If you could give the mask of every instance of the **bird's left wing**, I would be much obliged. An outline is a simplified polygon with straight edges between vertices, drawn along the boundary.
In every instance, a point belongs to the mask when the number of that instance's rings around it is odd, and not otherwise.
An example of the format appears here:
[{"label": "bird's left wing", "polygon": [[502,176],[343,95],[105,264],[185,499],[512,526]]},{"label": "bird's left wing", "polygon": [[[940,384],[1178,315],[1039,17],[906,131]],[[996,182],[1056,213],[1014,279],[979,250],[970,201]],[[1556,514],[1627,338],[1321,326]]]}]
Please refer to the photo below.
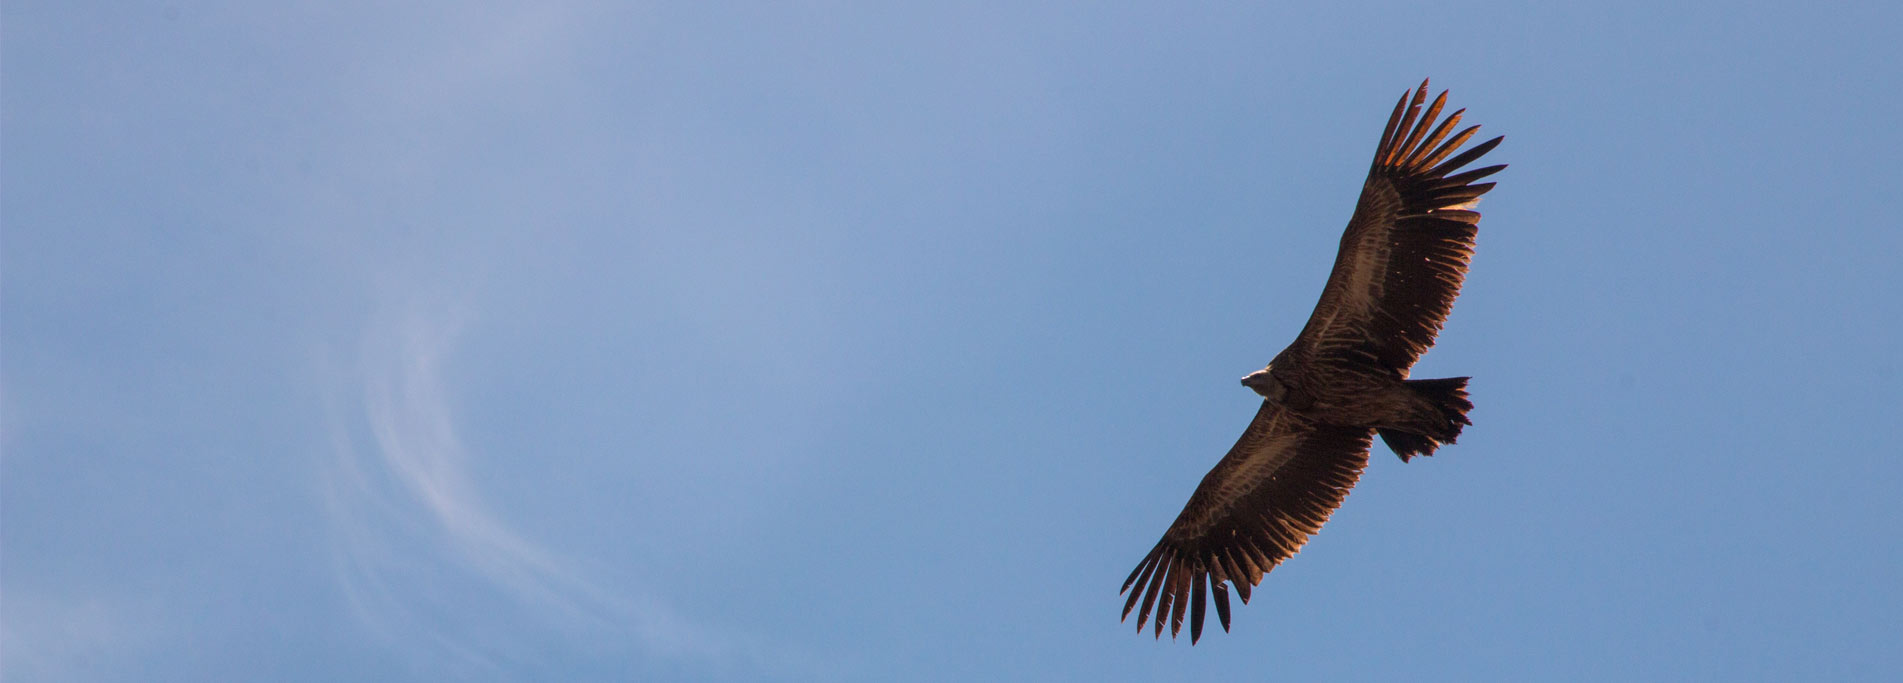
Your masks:
[{"label": "bird's left wing", "polygon": [[1503,164],[1461,171],[1498,145],[1502,138],[1491,139],[1455,154],[1477,131],[1477,125],[1453,132],[1464,112],[1457,111],[1435,124],[1447,98],[1445,91],[1422,111],[1428,89],[1425,80],[1410,98],[1404,94],[1390,117],[1320,301],[1291,350],[1309,359],[1330,359],[1379,364],[1406,376],[1408,370],[1433,343],[1461,289],[1473,251],[1480,214],[1471,208],[1475,200],[1493,188],[1495,183],[1478,181],[1505,168]]},{"label": "bird's left wing", "polygon": [[1233,582],[1245,605],[1255,584],[1274,566],[1296,553],[1345,498],[1367,463],[1372,430],[1323,425],[1295,414],[1276,402],[1265,401],[1256,418],[1226,456],[1207,474],[1171,527],[1125,581],[1124,619],[1141,603],[1137,628],[1142,629],[1154,610],[1158,638],[1167,619],[1175,638],[1188,612],[1193,644],[1200,636],[1207,596],[1213,589],[1217,614],[1226,632],[1230,621],[1227,584]]}]

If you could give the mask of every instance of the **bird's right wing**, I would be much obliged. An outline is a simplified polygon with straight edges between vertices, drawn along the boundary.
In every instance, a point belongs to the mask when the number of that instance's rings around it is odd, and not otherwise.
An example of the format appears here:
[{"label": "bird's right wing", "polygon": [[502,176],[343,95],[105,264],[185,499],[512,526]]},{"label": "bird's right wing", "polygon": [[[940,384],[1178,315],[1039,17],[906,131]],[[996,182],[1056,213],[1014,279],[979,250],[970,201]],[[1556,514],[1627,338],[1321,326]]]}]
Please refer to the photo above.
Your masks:
[{"label": "bird's right wing", "polygon": [[1167,614],[1173,638],[1180,631],[1186,610],[1191,618],[1192,644],[1200,637],[1207,594],[1213,588],[1217,613],[1225,631],[1230,626],[1227,584],[1232,581],[1245,604],[1252,589],[1271,568],[1296,553],[1345,498],[1367,463],[1372,429],[1327,426],[1299,416],[1277,402],[1265,401],[1256,418],[1225,457],[1206,475],[1172,526],[1126,580],[1122,591],[1129,594],[1122,614],[1126,619],[1141,599],[1138,627],[1141,631],[1155,607],[1155,631],[1159,638]]}]

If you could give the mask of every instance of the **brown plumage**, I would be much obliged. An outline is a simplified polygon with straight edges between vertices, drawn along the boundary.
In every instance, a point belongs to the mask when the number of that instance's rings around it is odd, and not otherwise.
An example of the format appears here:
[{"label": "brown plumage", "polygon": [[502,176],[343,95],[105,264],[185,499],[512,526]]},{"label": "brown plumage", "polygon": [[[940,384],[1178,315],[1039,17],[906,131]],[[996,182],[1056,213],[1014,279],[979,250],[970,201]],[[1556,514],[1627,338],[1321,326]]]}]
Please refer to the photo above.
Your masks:
[{"label": "brown plumage", "polygon": [[1500,144],[1497,137],[1455,154],[1479,126],[1450,134],[1463,115],[1459,110],[1435,125],[1446,99],[1445,91],[1421,112],[1428,91],[1426,83],[1402,97],[1388,122],[1322,296],[1303,331],[1267,366],[1242,380],[1266,399],[1254,420],[1224,458],[1204,478],[1174,523],[1123,584],[1125,620],[1138,606],[1138,630],[1152,622],[1158,638],[1167,620],[1175,638],[1188,614],[1192,643],[1200,638],[1207,598],[1213,593],[1215,609],[1224,631],[1230,627],[1229,585],[1245,602],[1265,574],[1296,552],[1342,502],[1367,463],[1372,437],[1377,433],[1403,461],[1455,441],[1467,419],[1466,377],[1409,381],[1409,369],[1433,343],[1458,296],[1473,250],[1479,214],[1470,207],[1495,184],[1475,182],[1506,167],[1499,165],[1455,173]]}]

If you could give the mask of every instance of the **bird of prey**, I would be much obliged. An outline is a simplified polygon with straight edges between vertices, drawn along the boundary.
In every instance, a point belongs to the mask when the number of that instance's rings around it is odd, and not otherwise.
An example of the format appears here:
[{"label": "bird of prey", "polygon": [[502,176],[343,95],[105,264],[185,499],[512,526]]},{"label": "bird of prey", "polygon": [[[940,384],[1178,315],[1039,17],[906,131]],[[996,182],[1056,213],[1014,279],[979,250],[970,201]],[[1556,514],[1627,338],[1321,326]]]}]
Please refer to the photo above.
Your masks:
[{"label": "bird of prey", "polygon": [[1265,367],[1240,380],[1264,399],[1257,415],[1238,441],[1203,479],[1175,521],[1124,583],[1124,620],[1139,606],[1137,628],[1143,631],[1153,612],[1156,638],[1167,621],[1174,639],[1188,615],[1192,645],[1200,638],[1209,593],[1224,631],[1230,627],[1229,584],[1246,604],[1252,589],[1277,564],[1295,554],[1344,499],[1366,465],[1375,433],[1404,461],[1454,442],[1468,420],[1467,377],[1408,380],[1411,367],[1434,342],[1459,292],[1473,251],[1480,214],[1471,208],[1495,184],[1475,182],[1506,168],[1498,165],[1460,172],[1502,142],[1497,137],[1455,154],[1474,135],[1478,125],[1451,134],[1464,109],[1435,124],[1447,97],[1445,91],[1423,110],[1428,86],[1425,80],[1417,90],[1402,95],[1385,128],[1357,204],[1341,240],[1336,261],[1313,314],[1295,340]]}]

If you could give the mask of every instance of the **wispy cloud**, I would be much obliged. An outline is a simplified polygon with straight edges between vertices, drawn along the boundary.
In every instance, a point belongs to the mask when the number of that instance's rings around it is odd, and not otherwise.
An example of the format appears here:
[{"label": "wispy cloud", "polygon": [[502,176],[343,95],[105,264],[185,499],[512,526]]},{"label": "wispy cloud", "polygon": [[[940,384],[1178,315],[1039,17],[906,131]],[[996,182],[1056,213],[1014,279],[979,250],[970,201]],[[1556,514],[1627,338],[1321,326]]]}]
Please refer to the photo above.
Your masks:
[{"label": "wispy cloud", "polygon": [[[466,167],[470,141],[492,137],[486,126],[550,95],[539,88],[547,74],[567,73],[564,60],[589,23],[575,6],[553,3],[525,9],[491,8],[442,16],[431,13],[398,18],[400,40],[367,40],[354,57],[377,64],[340,80],[329,143],[314,150],[320,166],[346,170],[308,198],[319,247],[337,253],[340,284],[368,286],[371,310],[354,339],[357,346],[327,368],[331,445],[325,487],[336,577],[357,619],[422,666],[474,673],[530,669],[552,657],[610,657],[632,648],[649,655],[721,659],[736,649],[733,640],[694,626],[634,586],[604,584],[576,562],[512,526],[483,495],[481,462],[508,464],[510,455],[472,448],[458,428],[447,370],[470,309],[466,300],[420,284],[456,287],[508,249],[491,239],[514,224],[459,212],[474,201],[462,194],[431,194],[471,182],[451,172]],[[417,197],[454,197],[447,211]],[[437,225],[456,225],[452,233],[434,232]]]},{"label": "wispy cloud", "polygon": [[352,372],[357,396],[346,401],[333,396],[333,459],[326,488],[340,582],[358,618],[386,639],[403,642],[407,651],[428,650],[478,671],[534,664],[536,644],[521,642],[523,632],[546,633],[566,648],[634,644],[650,655],[719,659],[745,656],[739,642],[688,623],[660,602],[627,587],[608,589],[576,568],[575,564],[510,527],[485,501],[472,473],[472,452],[459,433],[444,379],[445,364],[464,325],[456,313],[416,309],[378,317],[363,334],[361,358]]},{"label": "wispy cloud", "polygon": [[697,662],[710,671],[749,671],[806,678],[840,673],[842,663],[740,633],[699,624],[641,586],[603,582],[583,568],[590,565],[548,547],[511,526],[483,497],[479,463],[508,462],[509,454],[483,453],[463,441],[453,409],[457,400],[444,376],[467,318],[453,306],[410,306],[376,316],[363,333],[358,361],[339,375],[351,381],[331,395],[332,448],[326,490],[336,576],[354,615],[395,650],[416,658],[419,666],[467,675],[500,675],[645,657]]},{"label": "wispy cloud", "polygon": [[[482,301],[480,281],[491,279],[519,288],[508,265],[550,235],[546,207],[574,202],[567,184],[539,185],[534,157],[504,169],[488,167],[524,141],[517,126],[556,102],[560,108],[582,108],[589,90],[571,79],[590,40],[621,40],[621,33],[602,33],[593,9],[549,2],[529,8],[494,8],[457,14],[455,22],[419,15],[401,40],[369,40],[361,60],[377,65],[342,78],[327,144],[313,151],[320,191],[308,191],[307,234],[314,250],[334,254],[339,287],[368,291],[370,312],[329,372],[330,447],[325,492],[337,579],[356,619],[423,667],[476,676],[521,673],[638,657],[694,661],[713,671],[738,670],[822,678],[837,665],[686,614],[641,585],[639,567],[610,567],[525,532],[481,484],[523,464],[514,454],[467,440],[471,433],[458,427],[455,353]],[[496,200],[495,186],[509,189],[505,200]]]}]

